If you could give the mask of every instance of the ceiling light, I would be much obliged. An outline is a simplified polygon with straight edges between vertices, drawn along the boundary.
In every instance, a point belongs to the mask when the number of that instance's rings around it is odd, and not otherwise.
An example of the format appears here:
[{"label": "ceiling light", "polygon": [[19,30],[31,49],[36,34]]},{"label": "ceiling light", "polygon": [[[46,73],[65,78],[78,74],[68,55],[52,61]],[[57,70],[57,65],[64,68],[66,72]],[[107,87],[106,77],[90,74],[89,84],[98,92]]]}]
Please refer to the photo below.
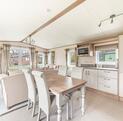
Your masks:
[{"label": "ceiling light", "polygon": [[109,17],[102,20],[100,22],[98,26],[99,27],[101,27],[102,23],[106,21],[110,20],[111,25],[114,21],[114,17],[115,18],[119,16],[123,15],[123,13],[119,13],[121,14],[113,14],[109,16]]},{"label": "ceiling light", "polygon": [[111,25],[114,21],[112,17],[110,24],[111,22]]},{"label": "ceiling light", "polygon": [[100,22],[98,26],[99,27],[101,27],[102,23]]}]

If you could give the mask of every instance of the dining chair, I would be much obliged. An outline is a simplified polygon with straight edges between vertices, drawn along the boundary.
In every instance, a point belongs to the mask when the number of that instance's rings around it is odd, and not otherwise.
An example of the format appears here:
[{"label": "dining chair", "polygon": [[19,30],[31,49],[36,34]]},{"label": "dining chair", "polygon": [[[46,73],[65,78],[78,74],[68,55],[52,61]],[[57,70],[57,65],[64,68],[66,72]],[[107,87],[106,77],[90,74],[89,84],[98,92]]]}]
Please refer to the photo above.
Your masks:
[{"label": "dining chair", "polygon": [[71,77],[72,68],[74,67],[68,67],[67,70],[67,76]]},{"label": "dining chair", "polygon": [[67,72],[67,67],[62,65],[63,66],[59,66],[58,73],[58,75],[66,76]]},{"label": "dining chair", "polygon": [[2,83],[1,84],[2,79],[8,76],[7,74],[0,74],[0,99],[3,98],[3,94]]},{"label": "dining chair", "polygon": [[[37,121],[40,121],[41,114],[41,110],[45,113],[47,117],[47,121],[50,121],[51,108],[51,104],[52,102],[51,101],[50,94],[47,83],[46,82],[45,77],[43,73],[38,71],[32,71],[32,73],[35,79],[36,83],[39,96],[39,108]],[[66,100],[68,99],[67,97]]]},{"label": "dining chair", "polygon": [[[71,78],[82,79],[83,79],[83,70],[85,70],[81,67],[73,67],[71,73]],[[73,115],[73,100],[75,99],[79,99],[81,95],[81,91],[79,90],[75,91],[74,93],[70,94],[70,99],[71,99],[69,103],[71,104],[71,110],[70,108],[71,114],[70,116],[72,119]]]},{"label": "dining chair", "polygon": [[81,67],[73,67],[71,72],[71,76],[72,78],[81,79],[83,78],[83,68]]},{"label": "dining chair", "polygon": [[29,69],[24,69],[22,70],[25,76],[27,84],[28,90],[28,104],[27,109],[29,110],[30,109],[30,105],[32,105],[32,115],[34,118],[35,113],[36,103],[36,94],[37,96],[36,91],[36,86],[35,81],[32,74],[31,75],[31,70]]},{"label": "dining chair", "polygon": [[46,81],[44,81],[42,72],[36,71],[32,71],[32,73],[35,79],[37,87],[39,98],[39,106],[38,117],[37,121],[40,121],[41,111],[41,110],[44,111],[47,117],[47,121],[51,120],[50,119],[50,110],[51,104],[49,91],[47,86]]},{"label": "dining chair", "polygon": [[28,93],[28,91],[25,77],[23,73],[22,74],[18,74],[10,76],[5,76],[7,77],[2,78],[1,82],[2,84],[3,95],[5,106],[7,109],[10,109],[18,105],[19,104],[23,103],[27,101]]}]

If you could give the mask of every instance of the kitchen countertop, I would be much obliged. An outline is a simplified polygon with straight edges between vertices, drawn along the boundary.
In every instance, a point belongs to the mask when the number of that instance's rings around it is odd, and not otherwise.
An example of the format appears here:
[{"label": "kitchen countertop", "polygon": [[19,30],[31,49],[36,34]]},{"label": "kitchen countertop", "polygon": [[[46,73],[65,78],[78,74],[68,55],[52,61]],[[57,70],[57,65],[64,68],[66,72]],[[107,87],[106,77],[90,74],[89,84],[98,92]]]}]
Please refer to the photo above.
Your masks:
[{"label": "kitchen countertop", "polygon": [[82,67],[86,69],[90,69],[103,70],[109,70],[114,71],[118,71],[118,69],[116,68],[103,68],[91,67]]}]

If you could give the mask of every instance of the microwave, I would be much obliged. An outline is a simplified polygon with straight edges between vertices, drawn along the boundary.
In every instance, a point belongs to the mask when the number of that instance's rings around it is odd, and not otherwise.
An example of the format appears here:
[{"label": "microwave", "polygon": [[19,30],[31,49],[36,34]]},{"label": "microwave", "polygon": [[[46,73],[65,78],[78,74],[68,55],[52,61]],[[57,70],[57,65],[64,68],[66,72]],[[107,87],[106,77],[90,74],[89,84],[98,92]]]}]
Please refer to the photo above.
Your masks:
[{"label": "microwave", "polygon": [[80,57],[80,55],[84,56],[85,55],[89,55],[89,48],[87,47],[81,47],[77,49],[77,53]]}]

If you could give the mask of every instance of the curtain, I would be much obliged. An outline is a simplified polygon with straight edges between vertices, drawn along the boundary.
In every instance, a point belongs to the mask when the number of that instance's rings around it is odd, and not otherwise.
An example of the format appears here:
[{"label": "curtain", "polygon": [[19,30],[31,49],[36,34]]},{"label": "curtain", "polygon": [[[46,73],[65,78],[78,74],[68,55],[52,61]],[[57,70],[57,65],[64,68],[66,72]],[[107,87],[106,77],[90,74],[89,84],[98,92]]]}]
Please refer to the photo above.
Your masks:
[{"label": "curtain", "polygon": [[2,46],[0,49],[0,74],[2,73],[2,69],[1,67],[2,63],[1,65],[2,57]]},{"label": "curtain", "polygon": [[49,65],[53,65],[55,60],[55,51],[52,51],[48,53],[48,63]]},{"label": "curtain", "polygon": [[55,51],[52,51],[51,54],[51,64],[55,64]]},{"label": "curtain", "polygon": [[69,66],[68,63],[68,53],[70,49],[65,49],[66,53],[65,51],[66,55],[66,66],[68,67]]},{"label": "curtain", "polygon": [[36,62],[37,58],[36,60],[37,56],[36,58],[36,52],[35,48],[30,48],[31,57],[30,61],[30,65],[32,69],[35,69],[36,67]]},{"label": "curtain", "polygon": [[8,64],[9,56],[10,46],[5,44],[3,44],[2,54],[1,65],[1,69],[2,73],[8,74]]},{"label": "curtain", "polygon": [[45,65],[48,64],[48,52],[45,52]]},{"label": "curtain", "polygon": [[77,65],[77,61],[76,48],[69,48],[71,49],[66,49],[66,64],[68,67],[71,66],[76,66]]}]

